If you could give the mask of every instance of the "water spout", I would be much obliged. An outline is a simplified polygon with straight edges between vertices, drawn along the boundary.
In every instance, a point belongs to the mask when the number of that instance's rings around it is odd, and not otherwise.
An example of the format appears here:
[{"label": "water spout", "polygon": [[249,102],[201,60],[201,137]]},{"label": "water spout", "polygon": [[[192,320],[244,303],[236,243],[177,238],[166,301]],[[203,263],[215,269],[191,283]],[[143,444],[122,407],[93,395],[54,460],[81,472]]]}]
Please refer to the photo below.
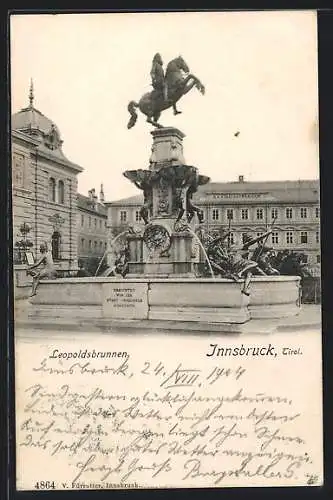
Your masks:
[{"label": "water spout", "polygon": [[[118,234],[110,243],[111,248],[115,242],[122,236],[129,232],[129,230],[128,229]],[[95,273],[95,277],[96,277],[103,261],[108,252],[108,248],[107,248],[104,253],[99,263],[99,264]]]},{"label": "water spout", "polygon": [[210,262],[209,258],[205,249],[200,239],[197,234],[188,227],[187,229],[195,238],[198,242],[203,252],[207,263],[209,267],[212,278],[215,280],[215,276]]}]

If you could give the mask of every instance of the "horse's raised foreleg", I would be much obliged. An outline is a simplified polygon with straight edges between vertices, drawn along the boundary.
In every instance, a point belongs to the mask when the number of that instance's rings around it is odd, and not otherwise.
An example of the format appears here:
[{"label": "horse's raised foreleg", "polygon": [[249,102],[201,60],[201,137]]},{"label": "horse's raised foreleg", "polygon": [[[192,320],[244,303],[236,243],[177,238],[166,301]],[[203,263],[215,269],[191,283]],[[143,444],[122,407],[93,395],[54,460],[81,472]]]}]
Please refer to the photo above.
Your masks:
[{"label": "horse's raised foreleg", "polygon": [[205,92],[205,88],[201,81],[194,75],[190,73],[190,75],[189,73],[184,81],[185,86],[184,93],[184,94],[190,91],[193,87],[194,85],[203,95]]}]

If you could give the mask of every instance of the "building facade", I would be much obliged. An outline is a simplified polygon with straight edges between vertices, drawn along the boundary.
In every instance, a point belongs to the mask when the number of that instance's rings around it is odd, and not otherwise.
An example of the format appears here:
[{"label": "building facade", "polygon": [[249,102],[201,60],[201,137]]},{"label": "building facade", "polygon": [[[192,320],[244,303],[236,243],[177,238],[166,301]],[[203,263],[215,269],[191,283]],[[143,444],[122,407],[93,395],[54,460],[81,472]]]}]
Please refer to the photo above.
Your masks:
[{"label": "building facade", "polygon": [[34,107],[33,90],[31,86],[29,98],[29,106],[14,114],[11,121],[12,129],[11,141],[12,167],[12,198],[14,263],[26,263],[24,259],[24,252],[19,251],[25,243],[36,259],[39,254],[39,247],[42,242],[46,242],[52,250],[53,259],[57,268],[67,270],[77,269],[77,258],[78,254],[77,243],[77,177],[83,168],[67,159],[62,150],[62,141],[57,127],[53,122]]},{"label": "building facade", "polygon": [[98,199],[94,188],[89,191],[87,197],[79,193],[77,197],[77,209],[78,245],[78,257],[79,261],[84,267],[91,268],[96,267],[96,262],[102,258],[107,248],[108,233],[107,222],[107,209],[104,204],[104,198],[103,185],[102,184]]},{"label": "building facade", "polygon": [[[213,182],[199,187],[198,191],[193,197],[193,203],[202,209],[204,216],[203,227],[208,231],[231,228],[231,243],[241,247],[244,234],[249,233],[254,236],[258,236],[268,229],[273,230],[267,243],[273,246],[277,251],[285,249],[303,253],[306,257],[309,266],[319,266],[320,260],[320,211],[319,180],[281,181],[246,182],[243,176],[239,176],[238,181],[221,183]],[[129,198],[108,203],[108,223],[112,228],[113,233],[117,234],[129,224],[141,224],[139,210],[143,202],[143,195],[137,195]]]}]

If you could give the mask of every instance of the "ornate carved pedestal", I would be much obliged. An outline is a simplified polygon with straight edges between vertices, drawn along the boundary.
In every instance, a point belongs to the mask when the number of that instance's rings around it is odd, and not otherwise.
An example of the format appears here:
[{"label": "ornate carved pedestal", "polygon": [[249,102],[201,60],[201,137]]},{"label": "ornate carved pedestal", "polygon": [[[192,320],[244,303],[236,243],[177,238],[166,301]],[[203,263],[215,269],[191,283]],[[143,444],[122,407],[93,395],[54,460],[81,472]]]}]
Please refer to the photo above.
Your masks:
[{"label": "ornate carved pedestal", "polygon": [[210,178],[199,175],[197,168],[185,164],[183,153],[183,142],[184,134],[176,128],[163,128],[152,131],[153,141],[149,170],[139,170],[127,171],[123,174],[144,192],[144,204],[141,210],[141,215],[145,222],[144,231],[140,234],[129,235],[129,249],[130,253],[129,268],[129,277],[144,275],[148,276],[161,277],[174,276],[186,277],[195,276],[195,270],[199,258],[193,233],[194,223],[200,221],[202,216],[200,210],[191,203],[192,196],[200,184],[206,184]]}]

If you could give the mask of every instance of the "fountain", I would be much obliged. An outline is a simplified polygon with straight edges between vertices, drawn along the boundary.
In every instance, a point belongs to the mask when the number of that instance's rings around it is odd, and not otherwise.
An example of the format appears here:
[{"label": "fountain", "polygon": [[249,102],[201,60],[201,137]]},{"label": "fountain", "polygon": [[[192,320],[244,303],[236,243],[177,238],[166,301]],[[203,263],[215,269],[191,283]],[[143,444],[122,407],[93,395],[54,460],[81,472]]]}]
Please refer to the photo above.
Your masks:
[{"label": "fountain", "polygon": [[[138,230],[129,231],[127,237],[127,273],[125,278],[103,276],[50,280],[41,282],[36,296],[31,299],[28,321],[44,325],[64,324],[79,329],[90,327],[109,330],[123,327],[137,330],[142,328],[185,331],[198,330],[204,332],[242,332],[249,320],[276,319],[298,315],[300,308],[300,278],[295,276],[253,276],[249,273],[220,277],[214,275],[212,264],[216,267],[218,263],[211,261],[196,231],[204,218],[201,210],[193,204],[192,198],[199,186],[210,182],[209,177],[200,174],[197,167],[186,164],[183,149],[184,134],[175,127],[162,127],[158,122],[161,111],[172,106],[177,114],[176,102],[193,87],[204,93],[204,85],[190,73],[186,78],[178,75],[179,88],[169,94],[168,101],[164,101],[157,89],[143,96],[138,105],[132,100],[128,107],[131,117],[127,128],[133,127],[137,118],[135,107],[139,108],[156,128],[151,132],[153,139],[148,168],[128,170],[123,175],[143,191],[144,201],[139,213],[145,224]],[[251,266],[251,262],[230,253],[230,262],[235,264],[242,262]],[[206,260],[211,276],[203,276],[201,270]],[[177,70],[178,58],[173,66]]]},{"label": "fountain", "polygon": [[[72,278],[41,281],[37,295],[31,299],[29,321],[40,324],[57,324],[70,325],[74,328],[95,327],[110,330],[114,328],[139,328],[189,330],[231,332],[242,332],[250,319],[281,318],[296,315],[299,311],[299,277],[289,276],[252,276],[249,296],[242,293],[244,279],[235,280],[215,276],[205,250],[196,232],[202,220],[202,213],[192,202],[192,196],[198,186],[209,182],[209,178],[199,174],[197,167],[186,165],[183,153],[183,133],[175,128],[168,127],[152,131],[153,145],[148,169],[127,170],[124,175],[144,192],[144,203],[140,211],[145,223],[140,230],[128,231],[127,238],[129,255],[128,272],[125,278],[104,276],[84,278]],[[200,270],[206,259],[212,276],[205,277],[200,275]]]},{"label": "fountain", "polygon": [[199,186],[209,182],[209,177],[200,175],[197,168],[193,166],[186,165],[183,153],[183,142],[184,134],[176,128],[160,128],[152,132],[153,140],[149,169],[145,170],[132,170],[124,172],[124,176],[134,183],[144,194],[144,203],[140,212],[145,221],[145,228],[142,234],[134,234],[129,236],[129,248],[130,252],[129,267],[129,277],[139,277],[143,275],[148,277],[196,277],[196,268],[199,262],[198,252],[194,252],[193,241],[194,217],[195,213],[201,219],[201,211],[190,202],[192,196]]}]

